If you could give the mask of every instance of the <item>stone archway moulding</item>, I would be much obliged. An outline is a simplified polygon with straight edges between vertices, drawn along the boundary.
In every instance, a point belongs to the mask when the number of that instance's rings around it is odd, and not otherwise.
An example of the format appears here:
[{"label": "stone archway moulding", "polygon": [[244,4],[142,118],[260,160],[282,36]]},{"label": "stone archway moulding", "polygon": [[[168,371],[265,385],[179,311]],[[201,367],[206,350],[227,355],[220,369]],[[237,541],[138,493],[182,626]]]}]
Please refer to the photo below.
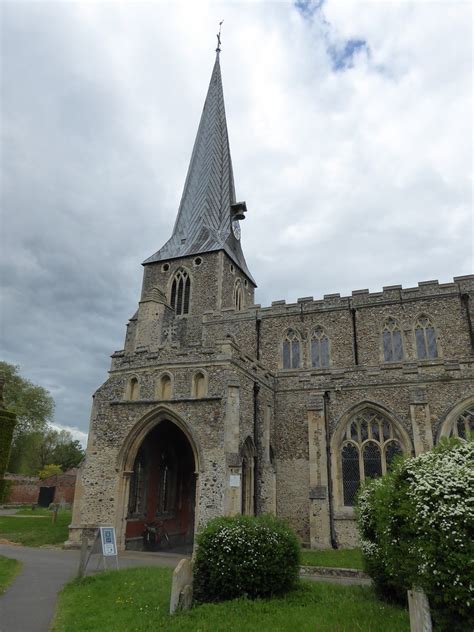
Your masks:
[{"label": "stone archway moulding", "polygon": [[204,461],[199,441],[195,433],[183,419],[168,407],[164,406],[159,406],[146,414],[135,424],[127,436],[118,455],[117,460],[116,470],[121,473],[129,472],[133,471],[135,459],[140,446],[147,435],[151,430],[161,422],[165,420],[172,422],[181,430],[188,440],[194,455],[196,473],[202,472],[204,468]]},{"label": "stone archway moulding", "polygon": [[331,452],[334,454],[342,440],[342,436],[347,427],[347,424],[352,417],[363,410],[367,409],[371,409],[387,417],[392,422],[399,433],[406,453],[412,453],[413,449],[412,442],[408,433],[405,429],[400,419],[391,410],[380,404],[369,400],[363,400],[347,410],[341,415],[336,424],[336,428],[331,439]]},{"label": "stone archway moulding", "polygon": [[469,407],[474,405],[474,394],[458,402],[445,413],[441,419],[441,421],[437,435],[437,444],[441,438],[448,437],[454,423],[461,414]]}]

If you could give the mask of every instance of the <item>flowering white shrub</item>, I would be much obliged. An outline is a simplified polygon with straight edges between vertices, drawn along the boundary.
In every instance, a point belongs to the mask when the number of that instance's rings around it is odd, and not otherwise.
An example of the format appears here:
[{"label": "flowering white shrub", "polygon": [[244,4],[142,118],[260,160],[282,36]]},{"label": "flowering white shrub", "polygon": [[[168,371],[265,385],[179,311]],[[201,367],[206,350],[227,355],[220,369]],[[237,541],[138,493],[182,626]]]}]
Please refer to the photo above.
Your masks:
[{"label": "flowering white shrub", "polygon": [[252,517],[244,516],[217,518],[210,521],[199,535],[194,571],[194,594],[197,601],[216,601],[243,596],[253,597],[269,596],[282,593],[294,587],[298,579],[300,547],[296,536],[284,522],[270,516]]},{"label": "flowering white shrub", "polygon": [[366,568],[380,593],[390,598],[405,599],[406,590],[414,585],[423,589],[428,596],[437,629],[462,630],[474,630],[474,442],[457,440],[446,441],[430,452],[399,462],[387,476],[371,482],[360,492],[358,502],[358,522]]}]

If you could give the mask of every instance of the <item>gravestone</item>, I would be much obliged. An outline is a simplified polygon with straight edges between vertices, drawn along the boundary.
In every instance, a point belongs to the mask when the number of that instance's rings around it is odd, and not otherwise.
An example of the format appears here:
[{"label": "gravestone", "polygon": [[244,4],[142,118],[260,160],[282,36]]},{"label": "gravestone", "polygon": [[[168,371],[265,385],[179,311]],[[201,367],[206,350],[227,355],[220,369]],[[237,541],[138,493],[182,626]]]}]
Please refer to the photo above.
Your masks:
[{"label": "gravestone", "polygon": [[173,572],[170,603],[170,614],[174,614],[176,611],[181,610],[189,609],[192,604],[193,564],[192,560],[182,559]]},{"label": "gravestone", "polygon": [[408,590],[408,598],[410,622],[410,632],[432,632],[432,625],[429,604],[426,594],[422,591],[416,590]]}]

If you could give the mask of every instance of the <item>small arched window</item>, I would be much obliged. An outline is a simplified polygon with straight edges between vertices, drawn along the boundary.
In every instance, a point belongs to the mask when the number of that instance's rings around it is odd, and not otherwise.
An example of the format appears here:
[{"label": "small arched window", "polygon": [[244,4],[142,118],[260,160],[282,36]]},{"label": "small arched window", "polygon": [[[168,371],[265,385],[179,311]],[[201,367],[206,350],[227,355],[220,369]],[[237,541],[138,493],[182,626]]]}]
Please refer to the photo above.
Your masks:
[{"label": "small arched window", "polygon": [[459,438],[467,440],[474,438],[474,404],[465,410],[454,422],[450,431],[449,436],[459,437]]},{"label": "small arched window", "polygon": [[283,369],[300,368],[300,347],[301,349],[300,339],[297,333],[293,330],[289,328],[283,341],[282,355],[283,357]]},{"label": "small arched window", "polygon": [[351,418],[344,433],[340,452],[342,475],[343,500],[345,506],[354,506],[359,484],[369,478],[378,477],[386,473],[395,457],[403,453],[402,440],[391,421],[384,415],[374,410],[368,408],[361,411]]},{"label": "small arched window", "polygon": [[200,398],[207,396],[207,379],[205,375],[202,371],[198,371],[193,377],[192,392],[193,397]]},{"label": "small arched window", "polygon": [[136,377],[132,377],[129,382],[128,385],[128,399],[131,400],[137,400],[139,397],[139,383],[137,378]]},{"label": "small arched window", "polygon": [[191,283],[189,275],[186,271],[181,269],[177,271],[172,283],[170,301],[171,305],[175,311],[176,315],[184,315],[189,313]]},{"label": "small arched window", "polygon": [[325,368],[329,367],[329,341],[328,337],[322,328],[323,327],[317,327],[313,332],[311,338],[311,366],[317,368]]},{"label": "small arched window", "polygon": [[234,306],[237,311],[240,311],[244,309],[244,295],[241,280],[237,278],[234,285]]},{"label": "small arched window", "polygon": [[415,324],[415,335],[417,354],[418,359],[429,359],[438,357],[436,335],[434,326],[430,318],[425,315],[421,315],[417,320]]},{"label": "small arched window", "polygon": [[382,334],[384,359],[385,362],[398,361],[403,360],[403,348],[401,331],[396,320],[390,317],[385,323]]},{"label": "small arched window", "polygon": [[158,383],[157,395],[159,400],[168,400],[172,398],[172,380],[169,374],[164,374],[160,376]]},{"label": "small arched window", "polygon": [[254,500],[255,452],[253,444],[249,437],[245,442],[241,450],[242,462],[242,479],[241,484],[242,494],[241,498],[242,504],[241,510],[243,515],[253,515],[254,511]]}]

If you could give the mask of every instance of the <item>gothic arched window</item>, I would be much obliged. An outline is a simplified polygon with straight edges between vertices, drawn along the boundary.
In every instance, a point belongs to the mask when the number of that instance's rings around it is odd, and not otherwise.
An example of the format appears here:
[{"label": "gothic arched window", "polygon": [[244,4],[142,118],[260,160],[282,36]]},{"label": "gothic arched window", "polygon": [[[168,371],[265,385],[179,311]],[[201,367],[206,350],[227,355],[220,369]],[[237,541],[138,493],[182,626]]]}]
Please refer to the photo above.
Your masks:
[{"label": "gothic arched window", "polygon": [[403,359],[403,348],[401,331],[396,320],[392,318],[388,318],[384,326],[382,335],[383,343],[384,361],[388,362],[395,361],[399,361]]},{"label": "gothic arched window", "polygon": [[353,506],[360,483],[369,478],[377,477],[386,473],[395,457],[403,453],[402,440],[391,421],[380,412],[367,408],[356,414],[351,418],[344,433],[340,452],[342,475],[342,481],[343,501],[345,506]]},{"label": "gothic arched window", "polygon": [[449,435],[450,436],[458,437],[466,440],[474,438],[474,405],[469,407],[462,413],[459,416],[454,422],[451,428]]},{"label": "gothic arched window", "polygon": [[300,368],[300,353],[301,345],[299,335],[293,330],[289,328],[283,341],[282,355],[283,357],[283,369]]},{"label": "gothic arched window", "polygon": [[241,480],[242,496],[241,498],[242,504],[241,510],[243,515],[253,515],[254,511],[254,480],[255,452],[253,444],[249,437],[245,442],[241,450],[242,462],[242,482]]},{"label": "gothic arched window", "polygon": [[186,271],[181,269],[177,271],[172,283],[170,301],[171,305],[175,311],[176,315],[184,315],[189,313],[190,297],[191,283],[189,275]]},{"label": "gothic arched window", "polygon": [[415,335],[417,354],[418,359],[429,359],[438,357],[436,334],[434,326],[429,317],[425,315],[420,315],[415,324]]},{"label": "gothic arched window", "polygon": [[311,338],[311,366],[317,368],[325,368],[329,367],[329,339],[322,327],[317,327],[313,332]]},{"label": "gothic arched window", "polygon": [[244,295],[241,280],[237,278],[234,285],[234,306],[237,311],[241,311],[244,307]]}]

